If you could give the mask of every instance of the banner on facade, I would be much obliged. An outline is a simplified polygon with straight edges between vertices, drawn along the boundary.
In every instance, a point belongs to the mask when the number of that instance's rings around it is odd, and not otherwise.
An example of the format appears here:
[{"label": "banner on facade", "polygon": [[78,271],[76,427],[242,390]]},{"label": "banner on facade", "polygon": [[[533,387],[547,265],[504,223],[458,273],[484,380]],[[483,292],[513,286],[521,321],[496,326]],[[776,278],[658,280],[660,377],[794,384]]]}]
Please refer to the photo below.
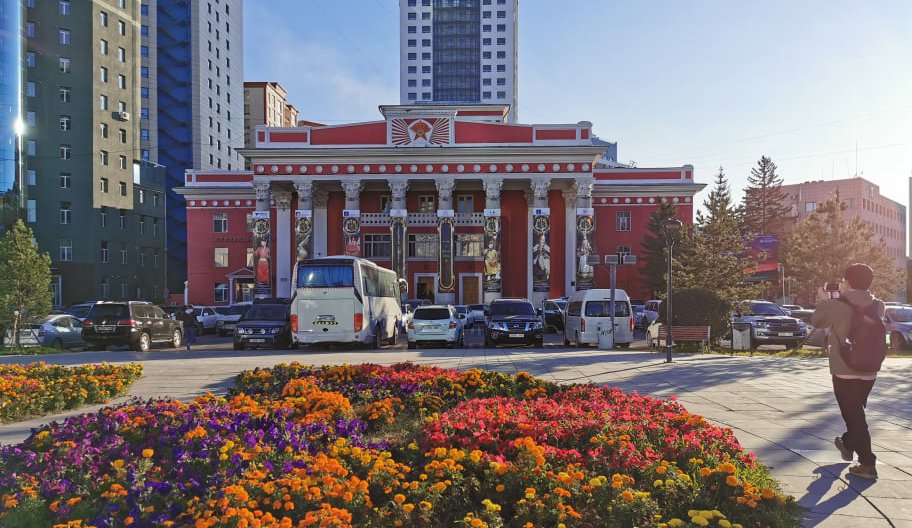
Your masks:
[{"label": "banner on facade", "polygon": [[487,293],[500,293],[502,288],[501,230],[501,220],[500,216],[493,216],[487,214],[490,209],[485,209],[484,232],[484,246],[483,255],[484,277],[484,291]]},{"label": "banner on facade", "polygon": [[533,239],[532,254],[533,292],[550,292],[551,259],[550,236],[551,225],[549,208],[535,208],[533,212]]},{"label": "banner on facade", "polygon": [[272,297],[271,245],[270,215],[269,211],[254,211],[251,216],[251,230],[254,247],[253,258],[254,274],[255,278],[254,287],[254,296],[259,297]]},{"label": "banner on facade", "polygon": [[312,244],[313,222],[311,210],[295,210],[295,230],[296,252],[296,258],[298,262],[308,259],[312,254]]},{"label": "banner on facade", "polygon": [[593,236],[594,238],[594,222],[592,214],[579,214],[591,211],[591,209],[577,209],[576,226],[577,246],[576,283],[576,290],[582,290],[594,288],[594,268],[590,261],[589,257],[595,254]]},{"label": "banner on facade", "polygon": [[343,235],[343,242],[344,254],[350,256],[360,256],[361,252],[360,210],[343,210],[343,221],[342,225]]},{"label": "banner on facade", "polygon": [[442,293],[449,293],[455,291],[455,272],[454,268],[455,236],[455,222],[453,210],[438,210],[438,233],[439,241],[438,264],[438,291]]},{"label": "banner on facade", "polygon": [[392,269],[397,273],[398,277],[407,280],[407,220],[405,215],[400,216],[396,215],[391,217],[390,221],[391,243],[391,259]]}]

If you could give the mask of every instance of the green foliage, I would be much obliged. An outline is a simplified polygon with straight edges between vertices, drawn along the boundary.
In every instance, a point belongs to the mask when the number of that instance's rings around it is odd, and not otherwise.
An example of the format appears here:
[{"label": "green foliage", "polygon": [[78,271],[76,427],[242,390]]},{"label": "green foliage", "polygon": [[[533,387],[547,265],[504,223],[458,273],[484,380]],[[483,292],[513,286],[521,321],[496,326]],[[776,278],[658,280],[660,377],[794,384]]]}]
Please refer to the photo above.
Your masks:
[{"label": "green foliage", "polygon": [[806,293],[810,298],[814,298],[816,290],[826,282],[840,279],[846,267],[854,263],[866,263],[874,269],[874,282],[871,289],[876,296],[888,299],[894,298],[904,287],[903,270],[896,267],[894,259],[888,255],[884,239],[876,236],[872,225],[858,217],[846,221],[843,215],[848,206],[837,197],[823,203],[785,238],[781,250],[784,262],[789,274],[798,281],[798,290]]},{"label": "green foliage", "polygon": [[689,245],[689,252],[682,256],[679,268],[675,270],[674,283],[676,288],[701,288],[714,291],[731,306],[738,300],[755,297],[759,294],[760,287],[743,282],[750,276],[750,270],[756,266],[756,260],[745,256],[744,239],[736,209],[732,203],[730,186],[723,170],[720,166],[713,189],[703,204],[707,214],[697,211],[695,229]]},{"label": "green foliage", "polygon": [[768,156],[762,156],[748,178],[748,184],[743,201],[742,212],[743,231],[750,235],[764,234],[773,235],[782,235],[784,231],[784,221],[790,210],[787,199],[788,195],[781,189],[782,179],[776,172],[777,167]]},{"label": "green foliage", "polygon": [[40,254],[33,240],[33,233],[20,219],[5,234],[0,243],[0,321],[9,321],[12,333],[18,345],[18,327],[19,321],[46,316],[52,308],[52,296],[50,290],[50,257],[46,254]]},{"label": "green foliage", "polygon": [[[710,335],[712,341],[716,342],[728,333],[730,310],[730,304],[715,291],[704,288],[687,288],[679,289],[675,288],[673,296],[673,325],[692,326],[711,326]],[[659,308],[659,322],[666,323],[666,304],[663,300]]]},{"label": "green foliage", "polygon": [[[642,240],[642,252],[644,264],[640,271],[641,282],[653,293],[655,299],[663,297],[666,290],[667,251],[662,226],[662,222],[670,218],[674,218],[676,206],[670,202],[661,202],[656,210],[652,213],[647,226],[647,233]],[[677,253],[678,245],[675,250]]]}]

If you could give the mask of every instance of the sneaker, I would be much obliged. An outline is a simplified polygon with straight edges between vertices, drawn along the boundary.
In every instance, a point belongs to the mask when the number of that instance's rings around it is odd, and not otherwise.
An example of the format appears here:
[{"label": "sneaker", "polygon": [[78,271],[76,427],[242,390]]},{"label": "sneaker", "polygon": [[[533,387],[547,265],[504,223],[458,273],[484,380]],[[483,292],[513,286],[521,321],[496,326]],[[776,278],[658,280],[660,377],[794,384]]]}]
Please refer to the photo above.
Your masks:
[{"label": "sneaker", "polygon": [[862,478],[870,480],[876,480],[878,477],[877,472],[874,465],[857,464],[850,467],[848,471],[850,475],[853,475]]},{"label": "sneaker", "polygon": [[853,452],[846,447],[843,440],[841,436],[837,436],[834,440],[835,447],[840,451],[842,460],[851,462],[853,459]]}]

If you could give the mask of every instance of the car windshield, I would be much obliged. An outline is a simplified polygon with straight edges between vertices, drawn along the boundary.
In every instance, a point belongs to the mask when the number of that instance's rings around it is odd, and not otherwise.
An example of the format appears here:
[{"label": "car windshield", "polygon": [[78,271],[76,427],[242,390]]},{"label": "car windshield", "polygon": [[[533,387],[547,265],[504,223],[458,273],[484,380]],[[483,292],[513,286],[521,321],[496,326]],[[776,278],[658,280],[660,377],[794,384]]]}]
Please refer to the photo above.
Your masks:
[{"label": "car windshield", "polygon": [[91,317],[99,318],[106,317],[126,318],[129,314],[128,306],[121,304],[96,304],[90,312]]},{"label": "car windshield", "polygon": [[904,308],[897,309],[891,308],[887,308],[886,314],[890,317],[892,321],[897,322],[912,322],[912,309]]},{"label": "car windshield", "polygon": [[467,312],[468,311],[466,306],[455,306],[455,311],[459,314],[466,314]]},{"label": "car windshield", "polygon": [[751,303],[749,309],[749,315],[785,315],[785,312],[778,306],[772,303]]},{"label": "car windshield", "polygon": [[67,312],[71,315],[78,318],[85,318],[90,311],[93,305],[85,305],[83,306],[75,306],[68,309]]},{"label": "car windshield", "polygon": [[567,303],[567,301],[561,300],[557,301],[554,301],[561,310],[565,310]]},{"label": "car windshield", "polygon": [[439,320],[450,319],[450,313],[448,309],[444,308],[418,308],[413,315],[413,320]]},{"label": "car windshield", "polygon": [[[585,316],[590,317],[610,317],[610,300],[605,301],[590,301],[586,303],[585,312]],[[621,302],[615,301],[615,317],[627,317],[630,315],[629,310],[629,305],[625,302]]]},{"label": "car windshield", "polygon": [[201,308],[194,308],[194,315],[198,317],[202,315],[203,309]]},{"label": "car windshield", "polygon": [[472,311],[483,311],[484,309],[484,305],[480,304],[472,304],[474,305],[469,305],[469,309]]},{"label": "car windshield", "polygon": [[308,265],[299,267],[297,279],[297,288],[323,288],[354,287],[354,282],[353,269],[351,265]]},{"label": "car windshield", "polygon": [[278,321],[283,321],[287,319],[287,311],[285,305],[251,305],[243,316],[241,320]]},{"label": "car windshield", "polygon": [[493,316],[535,316],[535,311],[531,303],[523,302],[500,302],[491,304],[490,315]]}]

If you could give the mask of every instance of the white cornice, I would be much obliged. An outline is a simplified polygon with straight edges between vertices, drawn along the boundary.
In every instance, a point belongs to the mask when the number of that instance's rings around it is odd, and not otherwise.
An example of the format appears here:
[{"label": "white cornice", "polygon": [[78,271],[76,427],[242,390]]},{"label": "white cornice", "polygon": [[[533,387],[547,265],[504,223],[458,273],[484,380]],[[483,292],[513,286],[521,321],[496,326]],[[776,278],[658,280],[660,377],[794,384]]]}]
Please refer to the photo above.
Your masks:
[{"label": "white cornice", "polygon": [[506,163],[516,161],[530,163],[529,158],[534,156],[544,160],[563,160],[574,161],[575,156],[591,164],[605,150],[602,146],[582,145],[565,145],[555,146],[549,145],[482,147],[390,147],[385,145],[378,148],[295,148],[269,149],[238,149],[237,153],[254,163],[310,163],[335,164],[393,163],[389,160],[407,160],[419,163],[457,163],[461,160],[479,160],[496,159]]}]

